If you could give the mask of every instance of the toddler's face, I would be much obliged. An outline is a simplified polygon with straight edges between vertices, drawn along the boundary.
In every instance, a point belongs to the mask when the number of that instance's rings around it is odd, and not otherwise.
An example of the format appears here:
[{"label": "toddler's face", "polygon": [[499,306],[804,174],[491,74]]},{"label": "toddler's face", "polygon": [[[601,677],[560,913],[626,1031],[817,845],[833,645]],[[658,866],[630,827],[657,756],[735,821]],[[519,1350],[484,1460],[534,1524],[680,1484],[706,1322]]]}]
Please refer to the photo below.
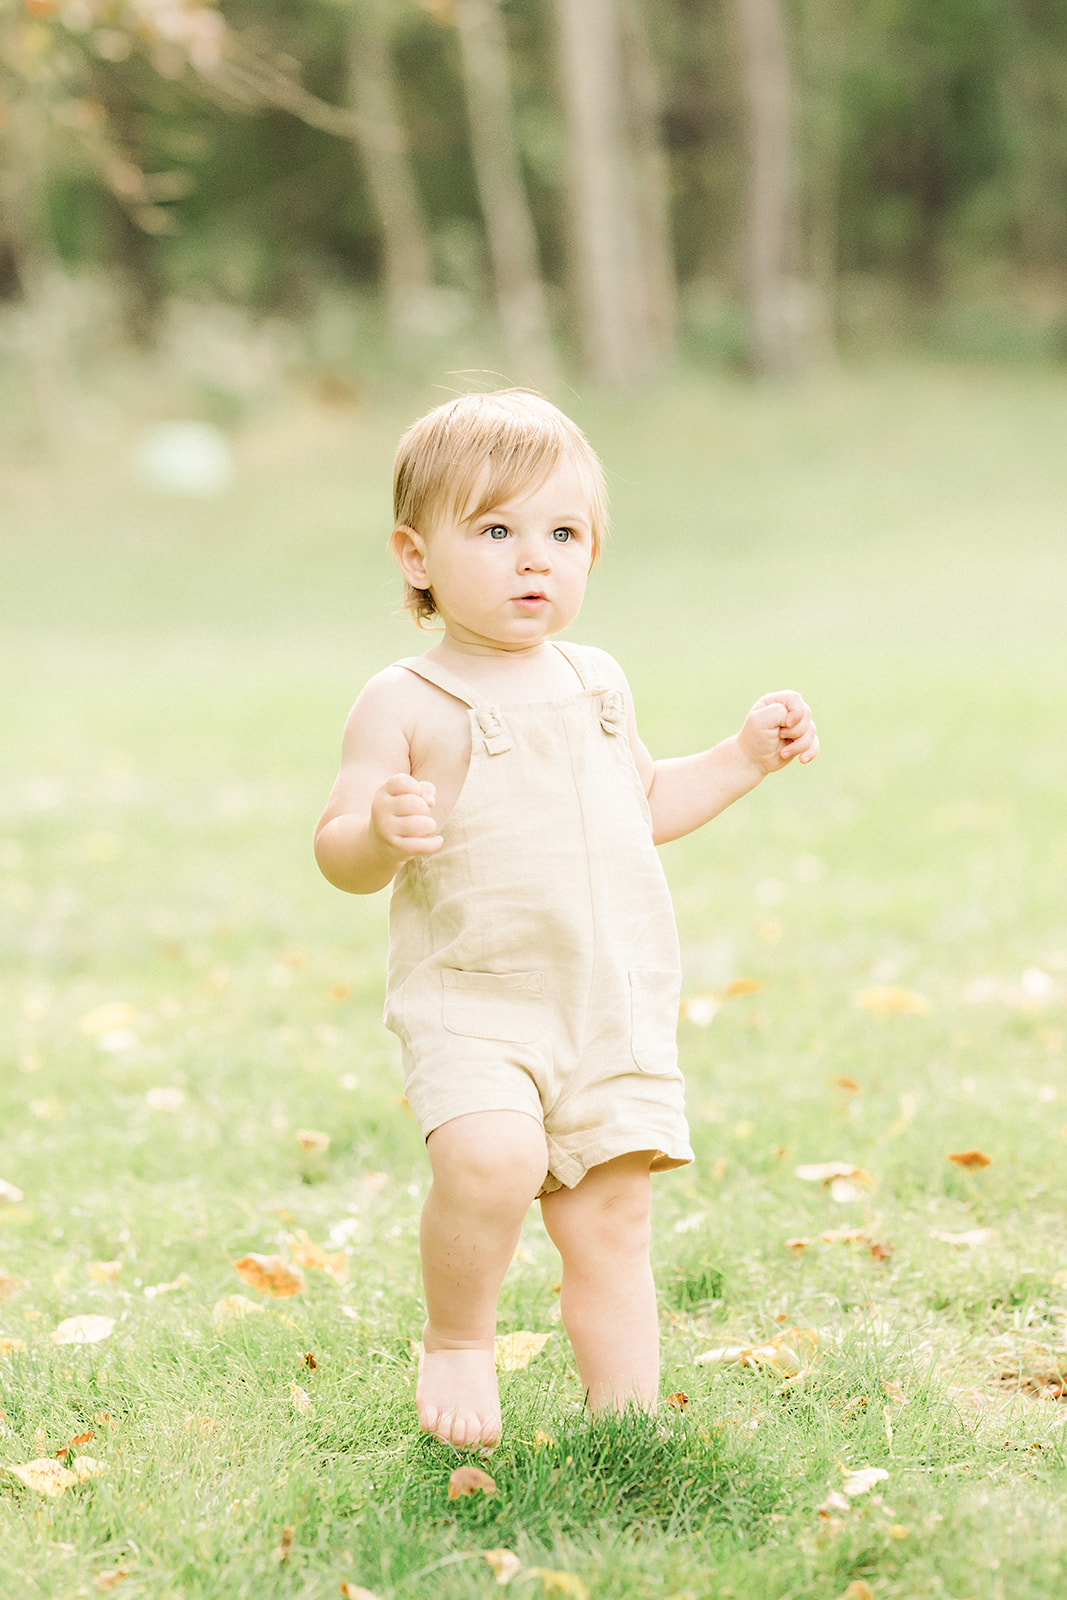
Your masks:
[{"label": "toddler's face", "polygon": [[540,485],[476,515],[444,516],[419,540],[425,581],[415,579],[417,587],[430,587],[447,636],[468,647],[513,650],[529,649],[568,626],[580,610],[593,553],[589,492],[577,464],[565,459],[558,463]]}]

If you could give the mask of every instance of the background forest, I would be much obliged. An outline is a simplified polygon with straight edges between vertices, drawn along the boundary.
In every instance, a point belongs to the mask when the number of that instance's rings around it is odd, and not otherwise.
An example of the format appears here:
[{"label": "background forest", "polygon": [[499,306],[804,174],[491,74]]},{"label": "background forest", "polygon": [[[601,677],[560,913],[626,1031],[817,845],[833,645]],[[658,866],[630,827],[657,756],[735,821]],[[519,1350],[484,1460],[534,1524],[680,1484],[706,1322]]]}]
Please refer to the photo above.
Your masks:
[{"label": "background forest", "polygon": [[1056,0],[723,0],[230,0],[0,0],[0,355],[17,395],[29,384],[46,412],[79,366],[119,349],[169,349],[222,422],[273,375],[298,373],[338,399],[368,371],[419,374],[444,363],[491,367],[513,381],[550,385],[561,370],[602,385],[632,388],[670,366],[675,357],[777,373],[818,365],[840,350],[913,343],[949,356],[1064,358],[1067,353],[1067,10]]}]

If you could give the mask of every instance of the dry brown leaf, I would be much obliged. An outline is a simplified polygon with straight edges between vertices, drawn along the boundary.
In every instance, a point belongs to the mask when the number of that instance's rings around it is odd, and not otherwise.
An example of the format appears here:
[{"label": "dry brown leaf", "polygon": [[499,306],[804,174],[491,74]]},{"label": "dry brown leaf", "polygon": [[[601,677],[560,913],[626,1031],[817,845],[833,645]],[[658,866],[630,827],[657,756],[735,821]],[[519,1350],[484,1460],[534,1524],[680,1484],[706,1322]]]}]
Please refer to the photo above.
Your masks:
[{"label": "dry brown leaf", "polygon": [[801,1164],[795,1168],[795,1175],[804,1181],[817,1182],[827,1185],[838,1177],[853,1180],[873,1187],[872,1179],[862,1170],[852,1163],[839,1161],[828,1162]]},{"label": "dry brown leaf", "polygon": [[515,1553],[505,1548],[498,1548],[479,1552],[492,1570],[498,1585],[506,1586],[521,1570],[521,1562]]},{"label": "dry brown leaf", "polygon": [[277,1561],[281,1564],[287,1561],[291,1552],[295,1529],[291,1526],[285,1526],[282,1530],[276,1554]]},{"label": "dry brown leaf", "polygon": [[532,1576],[539,1576],[542,1581],[544,1595],[548,1597],[555,1595],[569,1596],[573,1600],[588,1600],[589,1591],[585,1583],[577,1575],[554,1569],[530,1568],[526,1572]]},{"label": "dry brown leaf", "polygon": [[784,1247],[798,1257],[802,1256],[806,1250],[813,1242],[811,1238],[807,1237],[794,1237],[783,1241]]},{"label": "dry brown leaf", "polygon": [[52,1342],[61,1345],[78,1345],[96,1343],[110,1336],[116,1326],[116,1319],[98,1314],[82,1314],[65,1319],[58,1324],[51,1334]]},{"label": "dry brown leaf", "polygon": [[847,1094],[859,1094],[861,1087],[858,1081],[848,1075],[835,1075],[829,1080],[832,1085]]},{"label": "dry brown leaf", "polygon": [[191,1288],[191,1280],[186,1274],[180,1274],[177,1278],[168,1282],[145,1286],[142,1292],[145,1299],[152,1299],[162,1295],[182,1291]]},{"label": "dry brown leaf", "polygon": [[305,1152],[313,1154],[323,1154],[328,1150],[331,1140],[329,1134],[320,1130],[306,1129],[298,1129],[295,1134],[295,1138]]},{"label": "dry brown leaf", "polygon": [[68,1455],[73,1453],[78,1447],[91,1441],[95,1436],[93,1430],[88,1430],[72,1438],[68,1443],[55,1453],[55,1459],[62,1460]]},{"label": "dry brown leaf", "polygon": [[23,1286],[22,1281],[12,1275],[0,1273],[0,1304],[12,1298],[19,1293]]},{"label": "dry brown leaf", "polygon": [[547,1333],[524,1330],[497,1336],[494,1341],[494,1354],[496,1366],[503,1371],[514,1371],[524,1369],[544,1347],[551,1335]]},{"label": "dry brown leaf", "polygon": [[56,1498],[79,1481],[76,1474],[53,1459],[39,1459],[23,1464],[10,1466],[8,1470],[32,1490]]},{"label": "dry brown leaf", "polygon": [[791,1381],[803,1377],[809,1370],[818,1346],[818,1337],[814,1329],[808,1327],[788,1328],[761,1345],[729,1345],[718,1347],[695,1358],[695,1365],[747,1366],[755,1370],[768,1369]]},{"label": "dry brown leaf", "polygon": [[22,1191],[6,1180],[0,1179],[0,1204],[8,1203],[17,1204],[25,1198]]},{"label": "dry brown leaf", "polygon": [[945,1158],[961,1168],[978,1170],[983,1169],[992,1164],[992,1158],[979,1149],[950,1153]]},{"label": "dry brown leaf", "polygon": [[847,1586],[838,1600],[873,1600],[873,1592],[868,1584],[862,1580],[852,1580]]},{"label": "dry brown leaf", "polygon": [[859,992],[855,998],[855,1003],[858,1007],[880,1014],[902,1013],[921,1014],[929,1011],[931,1005],[924,997],[908,989],[894,986],[875,986]]},{"label": "dry brown leaf", "polygon": [[465,1465],[457,1468],[450,1475],[448,1486],[448,1499],[452,1500],[480,1492],[490,1496],[496,1492],[496,1485],[493,1479],[480,1468]]},{"label": "dry brown leaf", "polygon": [[259,1291],[275,1298],[289,1297],[302,1293],[305,1287],[303,1275],[298,1268],[287,1263],[279,1256],[250,1253],[234,1263],[235,1269],[244,1280]]},{"label": "dry brown leaf", "polygon": [[684,1410],[690,1403],[689,1394],[679,1391],[668,1396],[668,1404],[680,1411]]},{"label": "dry brown leaf", "polygon": [[289,1385],[289,1395],[293,1408],[300,1416],[315,1416],[315,1406],[306,1390],[294,1380]]},{"label": "dry brown leaf", "polygon": [[94,1585],[99,1592],[107,1592],[114,1588],[128,1576],[128,1569],[122,1568],[103,1570],[97,1575]]},{"label": "dry brown leaf", "polygon": [[239,1293],[225,1297],[216,1303],[212,1311],[212,1324],[218,1330],[233,1324],[246,1316],[263,1314],[264,1310],[263,1306]]}]

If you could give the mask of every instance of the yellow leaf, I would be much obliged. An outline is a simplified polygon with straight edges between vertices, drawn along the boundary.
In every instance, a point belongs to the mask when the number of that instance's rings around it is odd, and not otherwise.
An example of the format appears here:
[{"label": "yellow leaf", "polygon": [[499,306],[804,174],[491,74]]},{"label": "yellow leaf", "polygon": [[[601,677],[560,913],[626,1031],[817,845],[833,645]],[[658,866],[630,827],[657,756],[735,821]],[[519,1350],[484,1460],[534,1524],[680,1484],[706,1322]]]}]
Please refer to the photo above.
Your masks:
[{"label": "yellow leaf", "polygon": [[550,1337],[550,1333],[527,1331],[520,1331],[495,1337],[494,1354],[497,1367],[504,1371],[513,1371],[525,1368],[544,1347]]},{"label": "yellow leaf", "polygon": [[79,1481],[75,1473],[64,1467],[55,1459],[39,1459],[20,1465],[11,1466],[8,1470],[17,1477],[28,1487],[40,1493],[56,1498]]},{"label": "yellow leaf", "polygon": [[861,1086],[856,1079],[846,1075],[831,1076],[830,1082],[833,1086],[848,1094],[859,1094]]},{"label": "yellow leaf", "polygon": [[4,1337],[0,1339],[0,1358],[8,1355],[22,1352],[26,1350],[27,1346],[26,1342],[18,1339]]},{"label": "yellow leaf", "polygon": [[494,1574],[498,1585],[505,1586],[521,1571],[521,1562],[515,1553],[505,1548],[498,1548],[479,1552],[489,1565]]},{"label": "yellow leaf", "polygon": [[113,1261],[98,1261],[91,1264],[88,1269],[90,1277],[100,1283],[113,1282],[119,1277],[122,1263],[114,1259]]},{"label": "yellow leaf", "polygon": [[789,1328],[762,1345],[750,1348],[745,1355],[746,1364],[758,1368],[768,1368],[787,1378],[795,1378],[807,1370],[818,1347],[818,1336],[811,1327]]},{"label": "yellow leaf", "polygon": [[890,1538],[900,1541],[906,1540],[910,1535],[910,1530],[904,1525],[897,1523],[892,1523],[887,1528],[887,1532]]},{"label": "yellow leaf", "polygon": [[23,1286],[19,1279],[11,1275],[0,1273],[0,1304],[14,1297]]},{"label": "yellow leaf", "polygon": [[82,1033],[92,1038],[115,1031],[130,1028],[137,1022],[140,1013],[137,1007],[125,1002],[112,1002],[98,1006],[83,1016],[80,1023]]},{"label": "yellow leaf", "polygon": [[117,1584],[128,1576],[128,1569],[119,1568],[102,1571],[98,1574],[95,1580],[95,1586],[98,1591],[105,1592],[115,1588]]},{"label": "yellow leaf", "polygon": [[305,1230],[299,1230],[296,1235],[289,1236],[288,1241],[294,1259],[301,1267],[323,1270],[337,1282],[342,1283],[346,1280],[348,1271],[348,1261],[344,1250],[329,1252],[313,1243]]},{"label": "yellow leaf", "polygon": [[250,1253],[234,1263],[235,1269],[244,1280],[261,1292],[276,1298],[290,1297],[301,1293],[305,1286],[303,1276],[299,1269],[283,1261],[281,1257]]},{"label": "yellow leaf", "polygon": [[222,1329],[240,1320],[245,1316],[263,1314],[264,1308],[258,1303],[241,1294],[233,1294],[218,1301],[212,1309],[212,1322],[216,1329]]},{"label": "yellow leaf", "polygon": [[116,1324],[116,1319],[96,1314],[83,1314],[64,1319],[53,1331],[51,1337],[54,1342],[61,1345],[76,1344],[89,1344],[99,1342],[111,1335]]},{"label": "yellow leaf", "polygon": [[765,986],[763,981],[750,978],[741,977],[727,984],[723,992],[726,998],[741,997],[762,991]]},{"label": "yellow leaf", "polygon": [[460,1466],[451,1473],[448,1486],[448,1499],[452,1500],[480,1492],[490,1496],[496,1492],[496,1485],[493,1479],[481,1469],[471,1466]]},{"label": "yellow leaf", "polygon": [[876,986],[864,990],[857,994],[855,1002],[858,1007],[882,1014],[899,1013],[921,1014],[929,1011],[930,1007],[929,1002],[922,996],[908,989],[892,986]]},{"label": "yellow leaf", "polygon": [[946,1159],[962,1168],[967,1169],[981,1170],[992,1164],[992,1159],[981,1150],[976,1149],[966,1151],[951,1153],[947,1155]]},{"label": "yellow leaf", "polygon": [[70,1469],[77,1481],[84,1482],[106,1471],[106,1463],[90,1457],[81,1455],[71,1458]]},{"label": "yellow leaf", "polygon": [[589,1591],[584,1582],[577,1575],[558,1570],[539,1568],[529,1568],[527,1573],[541,1577],[544,1595],[549,1596],[557,1595],[570,1596],[574,1600],[588,1600]]},{"label": "yellow leaf", "polygon": [[294,1409],[300,1416],[315,1416],[315,1406],[306,1390],[294,1381],[290,1382],[289,1391],[290,1399]]},{"label": "yellow leaf", "polygon": [[345,1600],[379,1600],[379,1597],[366,1588],[342,1580],[339,1586],[339,1591]]},{"label": "yellow leaf", "polygon": [[862,1580],[853,1580],[847,1586],[838,1600],[873,1600],[873,1592],[868,1584]]}]

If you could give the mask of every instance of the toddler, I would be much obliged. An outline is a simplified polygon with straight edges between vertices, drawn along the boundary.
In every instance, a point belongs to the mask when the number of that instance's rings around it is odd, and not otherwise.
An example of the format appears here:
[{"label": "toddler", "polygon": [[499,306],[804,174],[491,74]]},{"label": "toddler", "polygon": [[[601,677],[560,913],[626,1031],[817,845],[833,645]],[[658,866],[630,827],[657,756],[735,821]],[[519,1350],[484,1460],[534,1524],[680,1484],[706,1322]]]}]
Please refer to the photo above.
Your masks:
[{"label": "toddler", "polygon": [[692,1161],[675,1042],[681,967],[671,904],[655,846],[696,829],[793,759],[810,763],[819,747],[809,707],[793,690],[764,695],[735,736],[699,754],[655,763],[638,736],[628,684],[616,661],[597,649],[552,640],[575,620],[606,529],[602,466],[580,430],[548,401],[522,390],[465,396],[435,408],[404,435],[395,461],[393,553],[406,580],[407,606],[419,622],[436,617],[443,631],[439,643],[378,673],[359,694],[345,728],[340,772],[316,832],[316,859],[329,882],[353,894],[392,886],[386,1023],[402,1040],[406,1095],[425,1139],[433,1176],[420,1223],[426,1316],[416,1398],[421,1428],[456,1447],[492,1447],[501,1431],[493,1352],[497,1295],[531,1201],[539,1197],[544,1224],[562,1257],[561,1312],[591,1411],[656,1404],[659,1373],[657,1308],[649,1260],[650,1174]]}]

